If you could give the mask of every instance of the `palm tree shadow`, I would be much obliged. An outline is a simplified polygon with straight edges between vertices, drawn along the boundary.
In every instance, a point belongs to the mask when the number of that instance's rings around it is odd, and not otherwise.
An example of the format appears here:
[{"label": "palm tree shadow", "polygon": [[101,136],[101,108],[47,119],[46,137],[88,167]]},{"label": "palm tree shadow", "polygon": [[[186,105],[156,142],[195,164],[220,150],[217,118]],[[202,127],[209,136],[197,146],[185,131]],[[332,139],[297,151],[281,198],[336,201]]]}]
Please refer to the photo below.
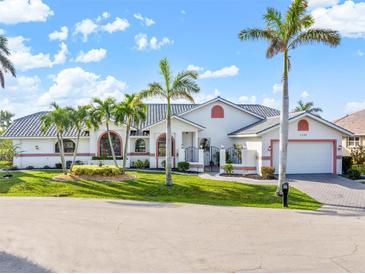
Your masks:
[{"label": "palm tree shadow", "polygon": [[4,252],[0,251],[0,273],[47,273],[51,272],[50,270],[43,267],[25,258],[17,256]]}]

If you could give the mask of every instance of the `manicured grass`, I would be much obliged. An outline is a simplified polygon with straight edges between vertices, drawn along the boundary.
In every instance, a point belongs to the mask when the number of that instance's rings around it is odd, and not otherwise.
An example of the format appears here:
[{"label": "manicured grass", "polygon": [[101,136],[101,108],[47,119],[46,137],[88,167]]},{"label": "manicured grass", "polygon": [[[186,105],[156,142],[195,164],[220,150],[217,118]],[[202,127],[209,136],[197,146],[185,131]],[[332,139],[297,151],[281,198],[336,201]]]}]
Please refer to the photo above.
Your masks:
[{"label": "manicured grass", "polygon": [[[161,173],[143,172],[128,172],[137,176],[137,180],[122,182],[98,182],[87,180],[72,182],[56,182],[51,179],[60,172],[58,171],[41,171],[33,170],[31,171],[20,171],[10,173],[14,176],[11,180],[0,179],[0,196],[47,196],[58,197],[62,196],[75,197],[112,198],[151,201],[178,202],[216,205],[282,208],[281,199],[274,194],[275,190],[275,186],[271,185],[253,185],[203,179],[196,176],[177,175],[173,175],[174,186],[168,187],[163,184],[165,176]],[[298,190],[290,188],[289,202],[290,208],[314,210],[320,207],[320,203]]]}]

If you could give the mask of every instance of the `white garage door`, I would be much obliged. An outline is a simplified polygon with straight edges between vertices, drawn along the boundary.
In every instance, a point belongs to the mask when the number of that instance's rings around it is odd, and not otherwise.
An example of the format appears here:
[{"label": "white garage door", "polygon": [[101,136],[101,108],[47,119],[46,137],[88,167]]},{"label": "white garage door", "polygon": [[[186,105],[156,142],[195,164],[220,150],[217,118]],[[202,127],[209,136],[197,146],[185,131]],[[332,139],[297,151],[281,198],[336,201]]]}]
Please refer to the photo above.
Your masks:
[{"label": "white garage door", "polygon": [[[289,142],[288,148],[288,152],[287,173],[290,174],[321,173],[333,173],[333,142]],[[279,170],[279,145],[276,141],[273,146],[273,162],[275,169],[276,174]]]}]

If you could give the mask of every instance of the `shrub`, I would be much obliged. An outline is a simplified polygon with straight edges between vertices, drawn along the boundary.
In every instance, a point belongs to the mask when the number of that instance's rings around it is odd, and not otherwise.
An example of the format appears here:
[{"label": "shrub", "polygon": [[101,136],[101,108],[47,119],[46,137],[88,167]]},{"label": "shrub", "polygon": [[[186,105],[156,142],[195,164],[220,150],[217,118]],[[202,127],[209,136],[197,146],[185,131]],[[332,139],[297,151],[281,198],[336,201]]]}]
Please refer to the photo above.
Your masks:
[{"label": "shrub", "polygon": [[234,173],[233,172],[233,165],[229,163],[227,164],[225,164],[223,168],[225,173],[230,174]]},{"label": "shrub", "polygon": [[76,175],[98,176],[112,176],[119,175],[120,173],[120,169],[115,166],[106,165],[100,166],[102,167],[95,165],[74,165],[73,170],[72,168],[72,173]]},{"label": "shrub", "polygon": [[18,169],[16,165],[13,165],[9,167],[8,166],[7,170],[17,170]]},{"label": "shrub", "polygon": [[166,168],[166,161],[164,160],[161,162],[161,166],[164,168]]},{"label": "shrub", "polygon": [[149,168],[150,167],[150,163],[148,159],[147,158],[144,162],[144,168]]},{"label": "shrub", "polygon": [[261,173],[263,178],[266,179],[274,179],[275,168],[274,167],[264,166],[262,167],[261,168]]},{"label": "shrub", "polygon": [[347,174],[347,173],[352,166],[352,157],[350,156],[345,156],[343,157],[342,158],[342,172],[343,174]]},{"label": "shrub", "polygon": [[51,169],[50,166],[46,165],[42,168],[45,169]]},{"label": "shrub", "polygon": [[79,160],[76,160],[75,163],[77,165],[83,165],[83,162]]},{"label": "shrub", "polygon": [[72,161],[66,161],[66,168],[69,169],[70,169],[71,165],[72,165]]},{"label": "shrub", "polygon": [[28,166],[25,168],[30,170],[35,168],[32,166]]},{"label": "shrub", "polygon": [[55,166],[56,169],[62,169],[62,164],[60,163],[56,163]]},{"label": "shrub", "polygon": [[187,162],[179,162],[178,165],[178,170],[184,172],[188,171],[190,167],[190,164]]},{"label": "shrub", "polygon": [[360,145],[352,149],[351,150],[351,156],[355,164],[359,165],[363,165],[365,162],[365,147],[361,145]]},{"label": "shrub", "polygon": [[360,171],[352,168],[350,168],[347,173],[349,178],[353,180],[356,180],[360,178],[361,176],[361,175]]},{"label": "shrub", "polygon": [[144,169],[144,162],[141,160],[137,160],[135,163],[136,168],[142,169],[143,167]]}]

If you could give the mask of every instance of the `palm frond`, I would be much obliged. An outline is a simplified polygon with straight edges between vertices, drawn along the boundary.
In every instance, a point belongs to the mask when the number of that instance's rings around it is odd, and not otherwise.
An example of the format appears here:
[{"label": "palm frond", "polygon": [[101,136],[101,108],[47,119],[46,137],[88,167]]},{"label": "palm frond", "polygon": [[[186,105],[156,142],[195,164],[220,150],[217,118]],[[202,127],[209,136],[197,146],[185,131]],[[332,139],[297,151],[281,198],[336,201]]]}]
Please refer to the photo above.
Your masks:
[{"label": "palm frond", "polygon": [[308,6],[308,4],[306,0],[293,0],[290,5],[287,12],[285,20],[285,25],[288,39],[294,34],[299,32],[304,27],[300,23],[301,18],[306,15],[305,14],[306,10]]},{"label": "palm frond", "polygon": [[300,34],[290,43],[289,48],[293,49],[301,45],[307,44],[320,43],[327,45],[331,47],[335,47],[339,45],[341,40],[340,34],[337,31],[325,29],[310,29]]},{"label": "palm frond", "polygon": [[168,62],[167,58],[164,58],[160,60],[160,65],[159,63],[160,68],[160,72],[163,77],[165,82],[166,90],[169,90],[171,82],[172,74],[170,70],[169,62]]},{"label": "palm frond", "polygon": [[261,39],[265,40],[270,41],[276,37],[276,34],[274,30],[270,29],[265,29],[251,28],[247,28],[249,29],[244,29],[240,31],[239,35],[239,39],[242,41],[249,40],[257,40]]},{"label": "palm frond", "polygon": [[265,16],[263,16],[267,26],[271,29],[274,29],[280,32],[282,31],[283,22],[282,24],[282,17],[281,13],[277,10],[273,8],[269,7],[264,15]]}]

